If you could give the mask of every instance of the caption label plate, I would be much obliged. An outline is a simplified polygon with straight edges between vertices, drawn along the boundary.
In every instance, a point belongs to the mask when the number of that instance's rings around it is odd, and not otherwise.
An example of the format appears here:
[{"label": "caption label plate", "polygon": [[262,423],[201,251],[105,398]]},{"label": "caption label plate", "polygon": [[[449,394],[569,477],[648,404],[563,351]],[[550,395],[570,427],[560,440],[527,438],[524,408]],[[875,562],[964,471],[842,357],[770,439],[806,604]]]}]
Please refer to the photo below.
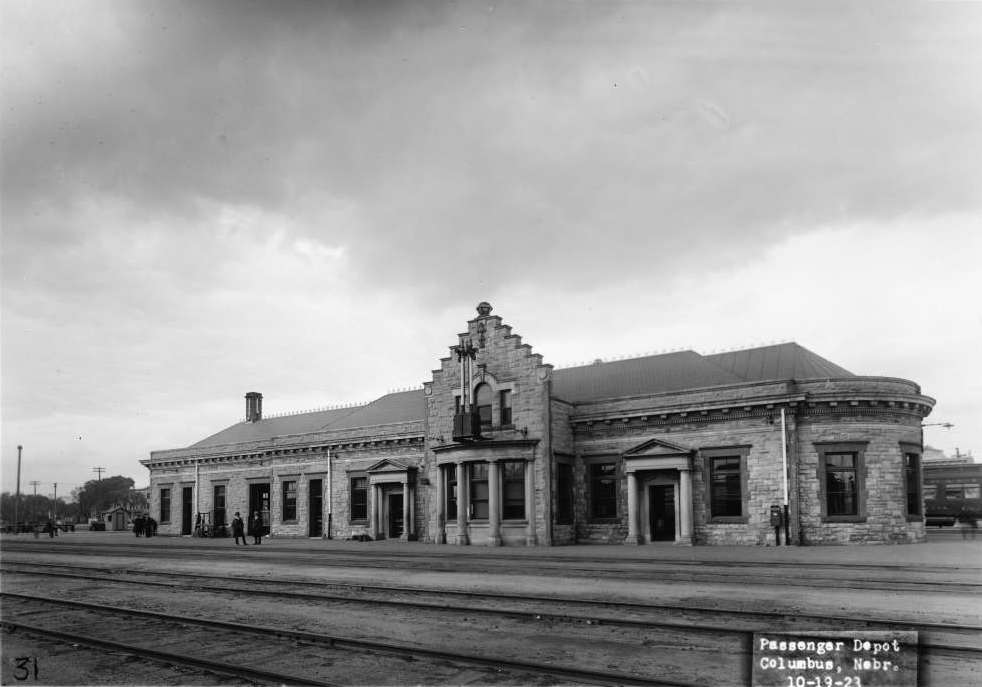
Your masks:
[{"label": "caption label plate", "polygon": [[754,687],[917,687],[918,639],[916,632],[900,631],[817,631],[796,633],[754,633],[752,683]]}]

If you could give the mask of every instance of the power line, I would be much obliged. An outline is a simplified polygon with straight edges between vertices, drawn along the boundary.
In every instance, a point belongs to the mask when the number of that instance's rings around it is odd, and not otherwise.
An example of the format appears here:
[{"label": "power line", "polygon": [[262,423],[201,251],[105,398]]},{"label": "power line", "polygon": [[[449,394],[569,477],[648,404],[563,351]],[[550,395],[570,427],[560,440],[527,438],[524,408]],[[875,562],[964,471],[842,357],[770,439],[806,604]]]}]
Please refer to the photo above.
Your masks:
[{"label": "power line", "polygon": [[92,471],[96,472],[98,476],[98,480],[101,481],[101,474],[106,471],[106,468],[102,467],[91,467]]}]

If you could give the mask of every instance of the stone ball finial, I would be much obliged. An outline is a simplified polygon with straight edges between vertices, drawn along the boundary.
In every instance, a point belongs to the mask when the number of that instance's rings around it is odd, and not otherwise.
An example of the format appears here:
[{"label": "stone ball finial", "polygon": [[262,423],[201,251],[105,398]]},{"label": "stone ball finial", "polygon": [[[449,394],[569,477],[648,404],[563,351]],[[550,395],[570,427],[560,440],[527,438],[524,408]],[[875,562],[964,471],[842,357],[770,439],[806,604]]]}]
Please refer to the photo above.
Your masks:
[{"label": "stone ball finial", "polygon": [[476,309],[480,317],[484,317],[489,315],[492,311],[492,307],[487,301],[483,301],[478,304]]}]

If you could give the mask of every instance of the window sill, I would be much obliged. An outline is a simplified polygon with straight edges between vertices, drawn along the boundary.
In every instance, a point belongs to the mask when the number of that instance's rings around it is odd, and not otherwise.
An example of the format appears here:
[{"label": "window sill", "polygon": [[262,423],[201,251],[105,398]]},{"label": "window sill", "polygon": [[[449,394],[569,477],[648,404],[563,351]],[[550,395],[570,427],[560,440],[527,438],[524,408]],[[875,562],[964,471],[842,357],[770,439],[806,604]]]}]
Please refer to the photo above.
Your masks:
[{"label": "window sill", "polygon": [[294,518],[295,519],[287,519],[281,520],[280,524],[283,525],[297,524],[298,520]]},{"label": "window sill", "polygon": [[587,522],[590,524],[606,525],[615,524],[620,524],[620,518],[592,518]]},{"label": "window sill", "polygon": [[368,518],[364,519],[353,519],[349,521],[350,526],[351,525],[368,526]]},{"label": "window sill", "polygon": [[822,522],[831,524],[840,523],[865,523],[868,519],[864,516],[826,516],[822,518]]},{"label": "window sill", "polygon": [[749,519],[745,516],[715,516],[717,517],[710,517],[709,524],[747,524]]}]

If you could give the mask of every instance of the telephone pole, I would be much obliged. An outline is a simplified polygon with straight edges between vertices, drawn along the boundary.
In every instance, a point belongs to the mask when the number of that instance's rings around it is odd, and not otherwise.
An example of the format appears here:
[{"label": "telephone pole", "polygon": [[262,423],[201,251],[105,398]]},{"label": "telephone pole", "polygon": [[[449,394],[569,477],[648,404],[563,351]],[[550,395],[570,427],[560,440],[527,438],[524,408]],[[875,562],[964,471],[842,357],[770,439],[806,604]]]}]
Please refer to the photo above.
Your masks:
[{"label": "telephone pole", "polygon": [[96,472],[98,477],[98,480],[101,481],[101,474],[107,470],[103,467],[94,467],[93,466],[92,471]]},{"label": "telephone pole", "polygon": [[57,487],[57,483],[53,483],[54,493],[54,519],[57,520],[58,518],[58,510]]}]

